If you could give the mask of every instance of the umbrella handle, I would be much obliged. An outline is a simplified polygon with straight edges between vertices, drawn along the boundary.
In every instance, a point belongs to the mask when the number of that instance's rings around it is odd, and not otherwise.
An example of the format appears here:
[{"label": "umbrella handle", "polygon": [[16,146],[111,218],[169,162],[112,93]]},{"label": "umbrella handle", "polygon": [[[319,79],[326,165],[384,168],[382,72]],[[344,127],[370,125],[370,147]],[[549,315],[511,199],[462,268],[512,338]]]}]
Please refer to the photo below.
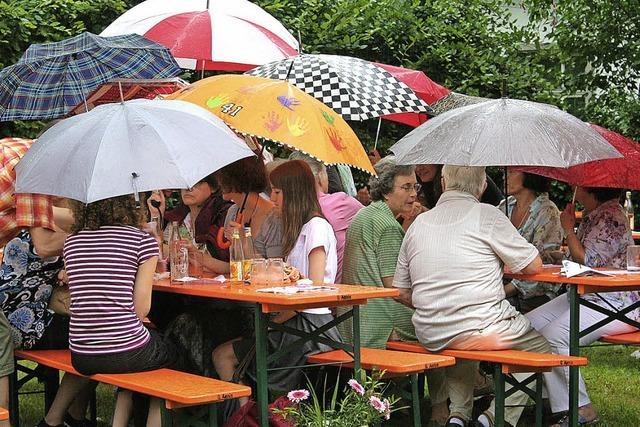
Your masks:
[{"label": "umbrella handle", "polygon": [[[228,249],[231,245],[231,241],[227,240],[225,236],[225,231],[224,227],[220,227],[218,231],[216,237],[216,243],[219,248],[225,250],[223,249]],[[236,217],[236,222],[240,221],[241,223],[242,219],[242,213],[238,212],[237,216]]]}]

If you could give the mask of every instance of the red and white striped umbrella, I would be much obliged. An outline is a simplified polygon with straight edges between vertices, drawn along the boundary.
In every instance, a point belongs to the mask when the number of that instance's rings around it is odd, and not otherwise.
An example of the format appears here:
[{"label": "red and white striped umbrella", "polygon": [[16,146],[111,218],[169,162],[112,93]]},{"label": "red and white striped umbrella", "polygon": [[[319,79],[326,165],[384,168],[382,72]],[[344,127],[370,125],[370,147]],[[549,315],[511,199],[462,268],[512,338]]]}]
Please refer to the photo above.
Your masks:
[{"label": "red and white striped umbrella", "polygon": [[298,54],[298,44],[296,40],[279,21],[258,6],[246,0],[147,0],[127,11],[106,28],[100,35],[107,36],[134,33],[140,34],[169,48],[181,67],[199,70],[212,70],[245,71],[257,66]]}]

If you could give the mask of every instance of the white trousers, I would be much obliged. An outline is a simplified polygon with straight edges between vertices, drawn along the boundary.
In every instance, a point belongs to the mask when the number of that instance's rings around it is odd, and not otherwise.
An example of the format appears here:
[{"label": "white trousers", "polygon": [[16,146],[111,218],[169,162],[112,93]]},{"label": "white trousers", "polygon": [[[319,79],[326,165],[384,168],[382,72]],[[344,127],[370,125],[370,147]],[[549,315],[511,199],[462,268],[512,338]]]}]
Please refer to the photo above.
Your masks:
[{"label": "white trousers", "polygon": [[[570,309],[568,295],[564,294],[533,310],[525,315],[530,321],[533,328],[546,338],[551,346],[553,352],[562,355],[569,355],[569,345]],[[552,413],[560,412],[569,410],[569,367],[564,367],[555,368],[550,372],[544,373],[545,385],[549,397]],[[579,342],[581,346],[589,345],[603,336],[633,332],[637,328],[620,321],[613,321],[581,338]],[[584,306],[580,306],[579,322],[581,331],[604,319],[605,315]],[[590,403],[583,377],[579,374],[579,407]]]}]

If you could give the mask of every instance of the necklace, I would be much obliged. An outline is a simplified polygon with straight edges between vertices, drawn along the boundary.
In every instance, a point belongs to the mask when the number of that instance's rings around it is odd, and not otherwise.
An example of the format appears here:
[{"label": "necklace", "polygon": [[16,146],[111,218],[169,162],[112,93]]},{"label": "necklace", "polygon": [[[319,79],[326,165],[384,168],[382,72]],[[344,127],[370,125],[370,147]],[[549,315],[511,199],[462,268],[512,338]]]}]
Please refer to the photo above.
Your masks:
[{"label": "necklace", "polygon": [[[532,204],[534,199],[528,202],[525,208],[523,208],[524,212],[524,213],[519,223],[516,227],[519,231],[525,223],[529,216],[530,212],[530,208]],[[517,206],[520,213],[521,209],[519,207],[518,203],[516,201],[516,208]]]},{"label": "necklace", "polygon": [[246,227],[250,227],[251,225],[252,220],[255,213],[256,212],[260,197],[258,194],[252,211],[248,221],[245,221],[244,226]]}]

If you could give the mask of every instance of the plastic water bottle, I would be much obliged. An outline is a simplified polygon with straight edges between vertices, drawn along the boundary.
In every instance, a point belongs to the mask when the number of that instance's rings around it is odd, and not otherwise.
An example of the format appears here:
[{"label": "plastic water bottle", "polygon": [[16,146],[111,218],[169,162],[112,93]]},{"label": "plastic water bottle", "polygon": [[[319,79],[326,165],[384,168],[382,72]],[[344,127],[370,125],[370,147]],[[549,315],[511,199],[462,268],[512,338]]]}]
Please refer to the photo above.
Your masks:
[{"label": "plastic water bottle", "polygon": [[631,191],[627,191],[626,194],[626,198],[624,203],[624,207],[628,218],[629,220],[630,229],[634,231],[634,206],[631,200]]},{"label": "plastic water bottle", "polygon": [[246,281],[250,280],[250,276],[252,265],[252,261],[255,257],[255,251],[254,244],[250,227],[244,227],[244,239],[242,240],[243,260],[243,279]]},{"label": "plastic water bottle", "polygon": [[244,259],[241,240],[239,230],[234,229],[232,235],[230,250],[230,279],[233,283],[233,281],[239,282],[243,281],[243,259]]}]

